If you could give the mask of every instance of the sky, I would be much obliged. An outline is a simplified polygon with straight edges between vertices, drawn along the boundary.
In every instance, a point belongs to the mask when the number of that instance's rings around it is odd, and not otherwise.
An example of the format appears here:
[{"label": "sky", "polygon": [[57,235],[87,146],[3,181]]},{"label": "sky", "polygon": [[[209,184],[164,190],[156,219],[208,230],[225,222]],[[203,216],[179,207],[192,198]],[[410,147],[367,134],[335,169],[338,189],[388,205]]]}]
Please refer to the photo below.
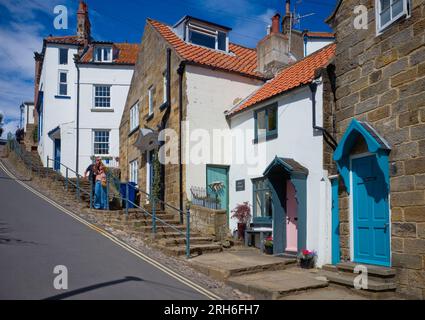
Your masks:
[{"label": "sky", "polygon": [[[223,25],[231,27],[230,41],[235,43],[254,48],[259,40],[265,36],[267,26],[271,24],[271,17],[277,12],[284,14],[286,0],[162,0],[158,1],[146,0],[87,0],[92,28],[92,36],[97,40],[140,43],[146,19],[149,17],[172,25],[185,15],[190,15]],[[33,81],[34,75],[34,66],[33,51],[41,51],[43,38],[49,35],[74,35],[76,28],[76,13],[79,0],[0,0],[0,111],[5,117],[3,138],[9,132],[15,132],[19,124],[20,113],[19,106],[24,101],[32,101],[34,93]],[[307,15],[296,28],[302,30],[307,29],[311,31],[331,31],[323,21],[329,16],[335,7],[336,0],[291,0],[291,10],[302,16]],[[68,30],[55,30],[53,23],[56,16],[53,9],[58,5],[64,5],[68,11]]]}]

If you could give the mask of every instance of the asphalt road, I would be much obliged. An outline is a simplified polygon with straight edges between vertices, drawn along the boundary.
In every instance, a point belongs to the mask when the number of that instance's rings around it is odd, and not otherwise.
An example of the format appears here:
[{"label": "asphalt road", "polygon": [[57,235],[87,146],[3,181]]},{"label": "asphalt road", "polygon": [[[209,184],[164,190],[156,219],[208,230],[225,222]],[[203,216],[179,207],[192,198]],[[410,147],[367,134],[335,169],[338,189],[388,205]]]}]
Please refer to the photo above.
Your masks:
[{"label": "asphalt road", "polygon": [[[190,300],[207,299],[206,296],[153,266],[50,204],[22,186],[12,179],[0,168],[0,299],[158,299],[175,300],[186,299]],[[68,290],[57,290],[54,286],[54,281],[58,274],[54,274],[54,268],[61,265],[68,269]]]}]

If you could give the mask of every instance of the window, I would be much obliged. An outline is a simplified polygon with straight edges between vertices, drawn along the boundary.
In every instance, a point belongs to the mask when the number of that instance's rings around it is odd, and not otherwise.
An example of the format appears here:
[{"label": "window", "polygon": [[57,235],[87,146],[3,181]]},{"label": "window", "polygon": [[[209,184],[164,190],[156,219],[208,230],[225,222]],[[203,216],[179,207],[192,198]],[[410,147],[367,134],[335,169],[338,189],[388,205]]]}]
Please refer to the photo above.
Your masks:
[{"label": "window", "polygon": [[68,63],[68,49],[64,48],[59,48],[59,64],[62,65],[67,65]]},{"label": "window", "polygon": [[253,201],[254,205],[253,210],[253,215],[254,221],[261,222],[271,222],[273,214],[273,209],[272,192],[267,180],[267,179],[262,178],[260,179],[253,180]]},{"label": "window", "polygon": [[163,103],[166,103],[167,101],[167,92],[168,82],[167,77],[167,73],[166,70],[163,74]]},{"label": "window", "polygon": [[153,114],[154,112],[154,100],[153,102],[154,94],[154,90],[153,86],[148,89],[148,108],[149,116]]},{"label": "window", "polygon": [[111,108],[110,86],[95,86],[94,89],[94,107],[97,108]]},{"label": "window", "polygon": [[94,154],[97,155],[109,155],[109,140],[110,134],[109,130],[94,130]]},{"label": "window", "polygon": [[274,104],[262,109],[256,111],[254,116],[255,120],[255,135],[256,143],[261,138],[272,139],[277,137],[277,127],[278,123],[277,116],[277,104]]},{"label": "window", "polygon": [[68,92],[67,87],[67,71],[59,71],[59,77],[58,94],[61,96],[67,96]]},{"label": "window", "polygon": [[138,182],[138,161],[136,160],[129,162],[129,182],[132,182],[136,184],[137,186]]},{"label": "window", "polygon": [[382,32],[386,28],[400,18],[400,17],[409,15],[410,7],[410,0],[376,0],[376,8],[377,18],[376,16],[378,32]]},{"label": "window", "polygon": [[227,51],[227,34],[224,32],[196,25],[190,23],[188,26],[188,38],[191,43],[199,45],[218,50]]},{"label": "window", "polygon": [[130,112],[130,132],[136,129],[139,125],[139,104],[137,103],[131,107]]},{"label": "window", "polygon": [[95,48],[94,61],[97,62],[112,62],[112,48],[110,47],[97,47]]}]

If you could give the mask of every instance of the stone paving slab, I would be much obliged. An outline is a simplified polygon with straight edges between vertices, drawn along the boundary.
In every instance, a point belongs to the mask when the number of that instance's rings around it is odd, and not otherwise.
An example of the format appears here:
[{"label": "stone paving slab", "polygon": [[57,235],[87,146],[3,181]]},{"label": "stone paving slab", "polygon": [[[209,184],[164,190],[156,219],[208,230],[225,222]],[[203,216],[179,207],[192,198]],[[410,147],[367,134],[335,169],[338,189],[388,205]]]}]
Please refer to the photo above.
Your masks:
[{"label": "stone paving slab", "polygon": [[189,260],[193,268],[218,280],[224,280],[232,276],[256,273],[269,270],[281,270],[295,264],[297,260],[286,258],[274,257],[270,255],[261,254],[258,250],[248,249],[244,249],[232,250],[214,254],[204,254]]},{"label": "stone paving slab", "polygon": [[345,289],[343,288],[328,287],[318,290],[310,290],[296,294],[290,295],[285,296],[280,298],[279,300],[368,300],[368,298],[359,294],[357,294],[351,290]]},{"label": "stone paving slab", "polygon": [[285,270],[269,271],[233,277],[229,278],[226,282],[231,286],[256,297],[258,299],[271,299],[275,300],[287,295],[296,293],[302,291],[323,288],[328,286],[328,282],[324,277],[320,277],[318,273],[296,268],[290,268]]}]

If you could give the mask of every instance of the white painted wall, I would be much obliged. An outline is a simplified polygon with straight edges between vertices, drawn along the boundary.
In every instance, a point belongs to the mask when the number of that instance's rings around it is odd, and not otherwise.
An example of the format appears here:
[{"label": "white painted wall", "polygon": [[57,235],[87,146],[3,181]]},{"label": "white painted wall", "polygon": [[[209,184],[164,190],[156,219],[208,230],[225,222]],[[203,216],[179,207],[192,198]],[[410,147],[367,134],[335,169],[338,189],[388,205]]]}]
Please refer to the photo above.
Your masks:
[{"label": "white painted wall", "polygon": [[[80,114],[79,173],[83,174],[87,166],[91,162],[90,158],[93,154],[93,129],[110,129],[110,156],[119,157],[119,125],[126,100],[133,72],[134,66],[88,65],[80,65]],[[61,163],[75,170],[76,144],[77,80],[77,69],[73,61],[73,55],[77,53],[77,47],[65,46],[47,45],[39,89],[44,92],[43,131],[38,147],[38,151],[44,165],[47,165],[47,157],[54,158],[54,141],[47,135],[51,130],[60,127],[61,147]],[[94,84],[103,84],[111,86],[111,109],[106,112],[100,112],[92,111],[94,104]],[[59,70],[68,70],[68,93],[69,99],[57,98]],[[59,47],[69,47],[68,65],[59,65]],[[61,169],[63,175],[66,169]]]},{"label": "white painted wall", "polygon": [[198,143],[195,136],[191,136],[196,140],[192,141],[188,140],[195,130],[202,129],[211,137],[214,129],[223,130],[227,130],[230,134],[230,127],[223,113],[232,106],[238,99],[242,99],[249,95],[263,83],[257,80],[225,72],[189,65],[186,69],[186,80],[187,86],[186,91],[188,99],[187,110],[187,119],[188,127],[184,126],[183,141],[183,150],[184,160],[186,164],[186,193],[190,197],[190,186],[205,187],[206,179],[206,164],[227,165],[231,164],[223,158],[223,153],[221,149],[217,147],[213,147],[213,141],[208,149],[210,154],[210,159],[205,162],[193,164],[188,145],[192,147]]},{"label": "white painted wall", "polygon": [[[244,146],[246,159],[252,159],[256,157],[255,148],[262,145],[265,158],[258,166],[250,166],[246,164],[233,164],[230,169],[230,209],[234,208],[238,204],[248,200],[251,205],[253,203],[252,178],[262,177],[263,172],[276,156],[294,159],[309,170],[307,181],[307,249],[318,251],[318,264],[321,265],[326,262],[330,262],[330,246],[323,239],[328,238],[329,219],[330,211],[329,207],[330,185],[327,179],[327,173],[323,168],[323,137],[319,134],[315,134],[312,125],[312,106],[310,89],[306,86],[259,105],[252,109],[236,115],[230,119],[232,131],[241,130],[248,133]],[[254,110],[275,102],[278,102],[278,135],[276,139],[254,145]],[[317,125],[321,126],[323,121],[322,110],[323,86],[319,85],[317,91],[317,108],[316,113]],[[235,181],[245,178],[245,191],[235,192]],[[230,224],[231,232],[237,228],[237,223],[235,219],[231,219]]]},{"label": "white painted wall", "polygon": [[[80,65],[80,70],[80,164],[81,170],[85,170],[88,165],[92,162],[91,157],[94,156],[93,143],[93,129],[105,129],[110,131],[110,152],[108,156],[114,158],[119,157],[119,125],[124,108],[133,73],[133,66]],[[111,109],[94,109],[94,85],[107,85],[111,86]]]},{"label": "white painted wall", "polygon": [[30,124],[34,124],[34,104],[28,103],[24,103],[23,122],[24,132],[27,132],[27,125]]},{"label": "white painted wall", "polygon": [[311,54],[332,43],[335,40],[327,39],[320,39],[308,38],[307,42],[305,44],[304,42],[305,48],[305,54],[306,56]]},{"label": "white painted wall", "polygon": [[[43,115],[43,130],[38,147],[38,151],[42,161],[45,166],[47,165],[47,156],[52,159],[54,155],[54,144],[52,139],[48,137],[48,132],[59,126],[66,125],[66,131],[69,136],[69,123],[75,122],[76,90],[76,69],[73,60],[73,56],[78,53],[77,47],[68,45],[57,45],[49,44],[46,47],[40,82],[40,89],[44,92]],[[69,99],[57,98],[58,92],[58,86],[59,70],[64,70],[68,71],[68,93]],[[66,153],[71,153],[75,145],[73,146],[65,144],[65,141],[69,141],[71,137],[67,137],[62,140],[62,157],[61,162],[71,168],[75,168],[75,152],[73,157],[68,157]],[[68,65],[59,65],[59,48],[69,48],[68,53]],[[48,165],[52,166],[52,162]]]}]

